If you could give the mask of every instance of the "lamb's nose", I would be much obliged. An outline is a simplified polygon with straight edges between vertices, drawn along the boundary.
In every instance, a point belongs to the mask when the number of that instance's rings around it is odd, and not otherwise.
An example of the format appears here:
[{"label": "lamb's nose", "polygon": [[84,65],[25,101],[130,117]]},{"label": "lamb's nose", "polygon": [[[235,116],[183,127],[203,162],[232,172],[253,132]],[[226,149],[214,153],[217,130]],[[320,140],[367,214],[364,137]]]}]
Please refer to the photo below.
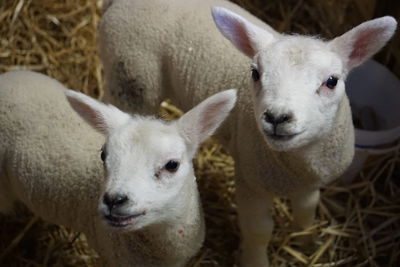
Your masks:
[{"label": "lamb's nose", "polygon": [[125,195],[121,195],[119,194],[111,196],[107,193],[103,196],[103,202],[110,210],[115,207],[117,207],[125,203],[128,199],[129,198]]},{"label": "lamb's nose", "polygon": [[283,123],[291,119],[291,116],[288,114],[286,114],[276,115],[269,111],[268,111],[264,113],[264,117],[265,121],[274,125],[279,125],[277,124]]}]

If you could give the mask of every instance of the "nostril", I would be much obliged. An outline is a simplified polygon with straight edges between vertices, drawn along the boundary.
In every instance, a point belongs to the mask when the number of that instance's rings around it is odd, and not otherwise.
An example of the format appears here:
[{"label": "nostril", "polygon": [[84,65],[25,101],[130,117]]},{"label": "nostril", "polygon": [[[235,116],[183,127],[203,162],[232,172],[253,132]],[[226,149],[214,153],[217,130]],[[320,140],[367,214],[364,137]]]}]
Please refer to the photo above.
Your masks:
[{"label": "nostril", "polygon": [[277,120],[276,118],[276,123],[282,123],[287,121],[291,118],[290,117],[288,114],[285,114],[281,115]]},{"label": "nostril", "polygon": [[129,198],[125,195],[120,195],[112,196],[112,197],[108,194],[106,193],[103,197],[103,203],[106,205],[110,208],[114,207],[115,206],[121,205],[127,201],[128,199]]},{"label": "nostril", "polygon": [[112,206],[112,201],[109,195],[106,193],[105,195],[104,193],[103,199],[103,203],[108,206]]},{"label": "nostril", "polygon": [[273,114],[270,112],[268,111],[264,113],[265,121],[270,123],[274,123],[275,122],[275,118]]},{"label": "nostril", "polygon": [[114,205],[120,205],[124,203],[128,200],[128,197],[125,195],[118,195],[113,202],[114,202]]},{"label": "nostril", "polygon": [[283,114],[279,116],[277,116],[273,114],[269,111],[268,111],[264,113],[264,117],[266,122],[276,125],[287,121],[291,119],[291,116],[288,114]]}]

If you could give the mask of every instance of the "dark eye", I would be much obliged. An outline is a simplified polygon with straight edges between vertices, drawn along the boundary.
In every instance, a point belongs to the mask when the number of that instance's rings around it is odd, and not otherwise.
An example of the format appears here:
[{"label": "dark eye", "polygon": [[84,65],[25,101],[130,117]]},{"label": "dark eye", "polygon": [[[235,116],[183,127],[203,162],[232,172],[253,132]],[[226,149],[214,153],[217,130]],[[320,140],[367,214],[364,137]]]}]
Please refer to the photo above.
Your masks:
[{"label": "dark eye", "polygon": [[251,69],[251,75],[254,82],[255,80],[255,82],[259,80],[260,78],[259,72],[255,69]]},{"label": "dark eye", "polygon": [[333,89],[336,87],[338,80],[339,79],[333,76],[330,76],[326,81],[325,83],[328,88]]},{"label": "dark eye", "polygon": [[171,160],[164,166],[167,171],[172,172],[176,172],[178,170],[179,166],[179,162],[172,160]]},{"label": "dark eye", "polygon": [[104,147],[101,149],[101,159],[104,163],[106,158],[106,153]]}]

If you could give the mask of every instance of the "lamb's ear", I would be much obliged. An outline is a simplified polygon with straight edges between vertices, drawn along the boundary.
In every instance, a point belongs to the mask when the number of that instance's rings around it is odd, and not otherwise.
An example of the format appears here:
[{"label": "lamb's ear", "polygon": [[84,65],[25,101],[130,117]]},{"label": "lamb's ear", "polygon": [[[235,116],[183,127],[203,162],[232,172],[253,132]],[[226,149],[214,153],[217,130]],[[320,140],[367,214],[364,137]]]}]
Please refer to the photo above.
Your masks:
[{"label": "lamb's ear", "polygon": [[87,123],[100,132],[104,134],[108,134],[110,130],[114,129],[125,123],[131,116],[123,112],[115,107],[111,105],[107,105],[96,100],[84,94],[74,91],[70,90],[66,90],[65,94],[70,105]]},{"label": "lamb's ear", "polygon": [[259,27],[248,21],[242,17],[233,12],[221,7],[212,7],[212,15],[215,23],[217,27],[224,36],[231,41],[234,46],[240,51],[248,56],[252,58],[257,52],[275,40],[274,36],[269,32]]},{"label": "lamb's ear", "polygon": [[396,29],[397,23],[393,17],[388,16],[379,18],[365,22],[347,32],[331,41],[329,45],[333,51],[339,54],[343,59],[345,66],[349,70],[361,64],[380,50],[389,40],[393,35]]},{"label": "lamb's ear", "polygon": [[230,113],[236,102],[236,89],[231,89],[216,94],[208,98],[183,115],[177,122],[179,130],[181,134],[190,148],[193,156],[194,155],[199,144],[213,134],[218,127]]}]

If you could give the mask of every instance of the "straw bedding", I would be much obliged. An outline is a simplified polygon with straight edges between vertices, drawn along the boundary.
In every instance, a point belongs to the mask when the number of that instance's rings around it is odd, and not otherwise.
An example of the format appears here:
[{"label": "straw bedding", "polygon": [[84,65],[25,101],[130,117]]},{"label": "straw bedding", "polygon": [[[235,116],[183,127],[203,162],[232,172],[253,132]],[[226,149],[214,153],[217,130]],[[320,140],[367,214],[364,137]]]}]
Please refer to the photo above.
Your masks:
[{"label": "straw bedding", "polygon": [[[290,208],[286,199],[275,199],[274,216],[276,227],[271,245],[268,252],[273,266],[400,266],[400,176],[399,151],[380,157],[371,158],[352,185],[344,185],[339,181],[323,190],[321,203],[318,208],[317,220],[312,227],[301,232],[293,232]],[[96,53],[96,26],[100,17],[101,2],[92,0],[1,0],[0,5],[0,73],[16,69],[30,69],[47,74],[59,80],[69,87],[99,98],[102,93],[101,65]],[[233,180],[234,171],[233,160],[215,140],[211,139],[202,147],[195,161],[196,170],[207,222],[207,236],[204,247],[188,266],[233,266],[238,253],[238,231],[234,199],[235,186]],[[49,224],[31,215],[22,206],[14,217],[0,216],[0,266],[98,266],[98,256],[88,246],[84,235],[56,225]],[[383,6],[376,1],[338,0],[319,1],[315,0],[304,1],[278,0],[237,0],[237,2],[281,31],[315,34],[330,38],[371,17],[399,11],[398,5],[385,1],[389,6]],[[400,40],[398,32],[394,39],[377,58],[397,74],[400,75]],[[176,118],[182,113],[169,102],[164,102],[160,108],[160,113],[169,118]],[[312,238],[315,242],[303,243]]]}]

